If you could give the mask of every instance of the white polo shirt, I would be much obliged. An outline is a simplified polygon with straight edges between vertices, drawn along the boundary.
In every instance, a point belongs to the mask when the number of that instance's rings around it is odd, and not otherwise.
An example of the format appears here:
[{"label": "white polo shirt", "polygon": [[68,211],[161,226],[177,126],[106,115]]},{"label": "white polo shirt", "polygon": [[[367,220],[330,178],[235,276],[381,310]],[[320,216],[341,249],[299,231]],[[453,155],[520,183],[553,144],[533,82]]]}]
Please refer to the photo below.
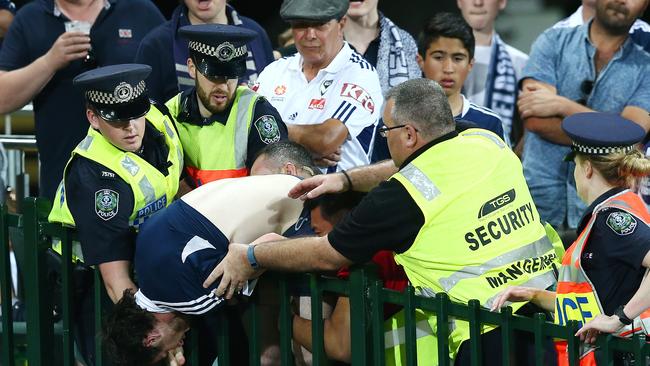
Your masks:
[{"label": "white polo shirt", "polygon": [[342,49],[327,67],[319,71],[315,78],[308,82],[302,70],[303,58],[299,53],[278,60],[265,67],[252,88],[268,99],[277,110],[286,124],[308,125],[321,123],[330,118],[338,119],[348,128],[348,136],[342,147],[341,160],[337,166],[325,169],[329,172],[344,170],[357,166],[369,164],[375,129],[382,112],[383,97],[378,76],[373,66],[345,42]]}]

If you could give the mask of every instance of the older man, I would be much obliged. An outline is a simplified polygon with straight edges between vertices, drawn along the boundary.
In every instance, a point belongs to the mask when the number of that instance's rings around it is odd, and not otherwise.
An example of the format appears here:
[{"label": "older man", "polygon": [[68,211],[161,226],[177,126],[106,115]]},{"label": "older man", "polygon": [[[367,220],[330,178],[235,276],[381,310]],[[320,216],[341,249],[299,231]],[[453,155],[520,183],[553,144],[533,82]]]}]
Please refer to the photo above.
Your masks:
[{"label": "older man", "polygon": [[267,98],[278,110],[289,130],[289,138],[308,148],[324,171],[337,171],[368,164],[376,125],[381,113],[382,93],[378,77],[373,66],[351,48],[343,39],[343,29],[346,23],[345,15],[349,5],[348,0],[284,0],[280,12],[283,19],[290,22],[298,53],[293,56],[275,61],[262,72],[254,89]]},{"label": "older man", "polygon": [[572,162],[566,162],[562,159],[570,150],[571,141],[560,127],[563,118],[579,112],[597,111],[615,113],[635,122],[647,131],[650,126],[650,76],[647,71],[650,60],[650,56],[632,41],[629,35],[630,28],[647,7],[648,0],[597,0],[595,18],[579,27],[547,29],[533,44],[529,61],[524,70],[522,86],[518,104],[525,127],[528,131],[524,146],[524,172],[534,199],[543,219],[556,227],[564,226],[573,233],[586,207],[579,199],[576,193]]},{"label": "older man", "polygon": [[[384,181],[368,193],[367,197],[325,237],[308,237],[255,245],[231,244],[227,255],[210,275],[204,286],[211,285],[218,277],[222,278],[216,294],[223,294],[226,289],[240,286],[260,268],[294,271],[333,270],[345,265],[367,262],[379,250],[396,251],[395,260],[402,265],[411,283],[425,296],[444,291],[455,301],[466,302],[470,299],[478,299],[488,308],[494,298],[505,286],[518,283],[529,283],[538,288],[546,288],[555,282],[551,266],[538,266],[537,270],[509,276],[505,269],[529,259],[549,263],[555,256],[523,177],[519,160],[500,138],[485,129],[469,129],[457,134],[451,111],[443,90],[436,82],[424,79],[414,79],[400,84],[388,93],[383,118],[385,126],[380,133],[386,137],[394,164],[401,168],[388,181]],[[367,190],[386,178],[395,168],[384,162],[378,166],[355,169],[346,174],[327,175],[301,183],[300,188],[322,184],[337,192],[347,189]],[[418,341],[418,357],[422,364],[436,364],[435,317],[422,313],[429,324],[428,335]],[[460,351],[461,364],[467,361],[469,332],[468,323],[457,321],[450,339],[452,356]],[[403,339],[399,339],[399,329],[393,329],[395,340],[386,358],[397,363],[404,358]],[[498,358],[500,335],[490,332],[485,335],[483,349],[489,350],[491,359]]]}]

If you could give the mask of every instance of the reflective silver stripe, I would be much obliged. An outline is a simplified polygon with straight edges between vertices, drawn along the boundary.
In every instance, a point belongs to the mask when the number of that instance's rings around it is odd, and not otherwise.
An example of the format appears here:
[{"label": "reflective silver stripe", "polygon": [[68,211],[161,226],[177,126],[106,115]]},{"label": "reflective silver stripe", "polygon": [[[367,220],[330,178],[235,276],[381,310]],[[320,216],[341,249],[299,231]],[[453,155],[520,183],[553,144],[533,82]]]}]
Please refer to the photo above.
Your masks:
[{"label": "reflective silver stripe", "polygon": [[[406,343],[405,327],[401,327],[399,328],[390,330],[385,332],[385,348],[388,349]],[[434,333],[427,319],[421,320],[415,323],[416,331],[416,339],[418,339],[427,336],[432,336]]]},{"label": "reflective silver stripe", "polygon": [[137,175],[138,171],[139,172],[140,168],[136,162],[127,155],[125,155],[121,162],[122,167],[126,170],[133,176]]},{"label": "reflective silver stripe", "polygon": [[177,146],[176,148],[178,157],[178,161],[180,165],[180,167],[182,167],[183,161],[183,154],[181,148]]},{"label": "reflective silver stripe", "polygon": [[177,77],[178,84],[182,86],[195,86],[195,82],[194,79],[185,77]]},{"label": "reflective silver stripe", "polygon": [[235,163],[237,169],[244,168],[247,156],[248,134],[248,109],[253,99],[257,97],[256,93],[247,88],[242,91],[239,98],[237,107],[238,109],[236,118],[235,135]]},{"label": "reflective silver stripe", "polygon": [[487,138],[493,141],[498,147],[502,149],[506,147],[505,143],[497,137],[495,135],[481,131],[473,130],[472,132],[468,132],[460,134],[463,136],[482,136]]},{"label": "reflective silver stripe", "polygon": [[545,234],[543,237],[533,242],[491,259],[479,265],[473,266],[467,266],[459,270],[447,277],[439,280],[440,284],[446,292],[450,291],[461,281],[470,278],[480,276],[496,268],[521,260],[538,257],[553,249],[548,237]]},{"label": "reflective silver stripe", "polygon": [[179,71],[188,73],[189,71],[188,66],[185,64],[180,64],[176,63],[175,66],[176,71]]},{"label": "reflective silver stripe", "polygon": [[173,130],[169,125],[166,117],[163,117],[163,122],[166,132],[171,139],[174,139],[175,135]]},{"label": "reflective silver stripe", "polygon": [[155,191],[154,187],[153,187],[145,175],[143,178],[139,181],[138,185],[145,198],[145,204],[148,204],[153,202],[156,200]]},{"label": "reflective silver stripe", "polygon": [[[544,273],[536,276],[532,278],[528,281],[518,286],[537,288],[538,289],[546,289],[556,283],[555,275],[554,275],[553,271],[548,271]],[[493,304],[496,299],[500,294],[500,293],[492,297],[487,300],[482,306],[488,309],[491,309]],[[507,306],[511,304],[511,302],[506,302],[503,306]]]},{"label": "reflective silver stripe", "polygon": [[400,171],[400,174],[406,178],[418,191],[427,201],[431,201],[439,195],[440,193],[439,189],[436,186],[419,168],[412,164],[408,164],[407,166]]},{"label": "reflective silver stripe", "polygon": [[78,145],[77,147],[82,150],[87,151],[92,143],[94,139],[92,136],[86,136]]}]

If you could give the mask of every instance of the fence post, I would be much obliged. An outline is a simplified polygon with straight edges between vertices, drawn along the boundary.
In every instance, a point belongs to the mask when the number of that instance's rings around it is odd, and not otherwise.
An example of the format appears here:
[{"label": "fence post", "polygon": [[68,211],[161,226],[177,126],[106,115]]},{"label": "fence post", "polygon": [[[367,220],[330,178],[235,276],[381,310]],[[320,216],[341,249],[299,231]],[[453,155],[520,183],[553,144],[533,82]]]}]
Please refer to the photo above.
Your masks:
[{"label": "fence post", "polygon": [[569,320],[565,327],[567,335],[567,352],[569,364],[571,366],[579,366],[579,351],[580,347],[579,338],[575,337],[575,334],[579,328],[579,323],[575,320]]},{"label": "fence post", "polygon": [[0,208],[0,240],[2,240],[2,245],[0,248],[0,267],[2,270],[0,274],[0,279],[2,306],[2,343],[0,347],[2,351],[2,355],[0,359],[0,364],[10,366],[14,366],[14,340],[12,314],[12,283],[10,259],[10,251],[8,235],[7,214],[7,207],[3,204]]},{"label": "fence post", "polygon": [[[383,311],[384,305],[382,293],[383,283],[378,280],[371,281],[370,294],[372,320],[372,325],[374,329],[373,334],[373,361],[374,365],[379,366],[385,365],[385,348],[384,315]],[[351,320],[353,318],[351,313]]]},{"label": "fence post", "polygon": [[26,317],[27,323],[27,350],[28,362],[30,366],[38,366],[47,364],[54,359],[53,346],[52,310],[49,299],[46,281],[46,264],[44,258],[44,252],[50,244],[42,235],[39,220],[45,217],[50,205],[46,200],[32,197],[27,197],[23,205],[25,252],[25,268],[23,269],[25,288]]},{"label": "fence post", "polygon": [[438,364],[441,366],[447,366],[450,364],[449,351],[449,345],[448,338],[450,333],[449,328],[449,309],[450,301],[447,294],[443,292],[437,293],[435,298],[437,302],[437,310],[436,319],[437,329],[436,333],[438,353]]},{"label": "fence post", "polygon": [[281,364],[285,366],[293,365],[292,341],[293,339],[292,335],[293,313],[290,307],[290,299],[289,290],[287,282],[287,274],[282,273],[278,275],[278,283],[280,299],[280,332],[281,336],[280,343],[280,348]]},{"label": "fence post", "polygon": [[482,363],[481,325],[480,318],[480,304],[478,300],[473,299],[468,302],[469,310],[469,327],[470,339],[471,361],[471,366],[480,366]]},{"label": "fence post", "polygon": [[323,365],[327,363],[327,359],[325,355],[324,344],[324,330],[322,306],[322,292],[320,284],[320,274],[314,273],[310,273],[311,304],[312,334],[312,364],[315,366]]},{"label": "fence post", "polygon": [[512,308],[509,306],[500,308],[501,315],[501,319],[502,345],[502,349],[503,365],[507,366],[511,364],[511,355],[513,351],[513,341],[512,312]]},{"label": "fence post", "polygon": [[[350,303],[350,317],[356,321],[350,321],[351,352],[351,364],[354,365],[364,366],[370,364],[368,357],[369,345],[367,332],[369,317],[366,298],[368,294],[368,290],[369,276],[372,276],[371,270],[364,268],[359,267],[352,269],[349,279],[350,291],[349,295]],[[375,331],[381,332],[383,327]]]},{"label": "fence post", "polygon": [[74,340],[72,334],[72,311],[73,301],[72,288],[76,285],[73,283],[72,268],[72,241],[69,229],[62,228],[61,239],[61,255],[62,259],[61,263],[62,291],[62,317],[63,361],[66,366],[75,364],[74,355]]},{"label": "fence post", "polygon": [[415,308],[416,310],[414,288],[410,285],[404,290],[405,302],[404,310],[405,326],[405,340],[406,364],[410,366],[417,366],[417,349],[416,326]]}]

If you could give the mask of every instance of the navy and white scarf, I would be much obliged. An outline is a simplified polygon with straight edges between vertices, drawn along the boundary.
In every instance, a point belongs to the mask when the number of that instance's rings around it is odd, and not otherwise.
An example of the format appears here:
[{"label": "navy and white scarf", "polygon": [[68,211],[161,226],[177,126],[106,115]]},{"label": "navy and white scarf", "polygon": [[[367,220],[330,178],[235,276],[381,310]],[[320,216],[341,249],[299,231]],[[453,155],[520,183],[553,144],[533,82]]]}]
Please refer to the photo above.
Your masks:
[{"label": "navy and white scarf", "polygon": [[[382,91],[387,91],[392,87],[397,85],[409,79],[408,61],[405,53],[401,35],[397,26],[390,20],[380,13],[380,40],[376,68],[380,79],[380,83]],[[415,60],[410,61],[415,63]]]},{"label": "navy and white scarf", "polygon": [[[178,82],[179,90],[182,91],[194,86],[194,80],[190,77],[187,66],[188,50],[188,41],[180,36],[177,31],[181,27],[190,24],[187,14],[187,7],[181,5],[172,16],[172,28],[174,43],[173,48],[175,67]],[[246,82],[249,80],[255,81],[258,75],[254,58],[249,46],[248,54],[246,59],[247,77],[240,79],[240,82]],[[226,12],[228,16],[228,20],[229,24],[239,26],[243,24],[236,10],[230,6],[226,4]]]},{"label": "navy and white scarf", "polygon": [[486,82],[484,105],[489,108],[500,116],[503,122],[504,135],[510,138],[512,130],[512,124],[514,115],[516,108],[516,103],[518,94],[517,79],[511,58],[507,50],[506,45],[495,32],[492,44],[491,60]]}]

